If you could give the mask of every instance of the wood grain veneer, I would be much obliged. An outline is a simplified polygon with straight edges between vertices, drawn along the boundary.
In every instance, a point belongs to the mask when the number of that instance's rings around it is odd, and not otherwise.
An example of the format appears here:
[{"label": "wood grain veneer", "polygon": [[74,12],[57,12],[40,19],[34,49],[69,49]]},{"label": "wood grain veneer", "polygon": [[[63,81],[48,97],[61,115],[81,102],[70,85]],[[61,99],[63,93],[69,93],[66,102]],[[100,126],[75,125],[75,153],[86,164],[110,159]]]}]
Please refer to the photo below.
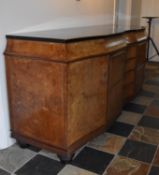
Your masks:
[{"label": "wood grain veneer", "polygon": [[134,31],[101,39],[85,40],[68,43],[61,43],[31,40],[25,40],[13,38],[8,38],[5,52],[5,56],[9,101],[11,126],[12,136],[20,141],[54,151],[66,160],[70,159],[75,151],[89,140],[105,131],[121,112],[124,100],[135,95],[141,88],[143,80],[145,59],[145,50],[146,46],[144,30],[142,32]]}]

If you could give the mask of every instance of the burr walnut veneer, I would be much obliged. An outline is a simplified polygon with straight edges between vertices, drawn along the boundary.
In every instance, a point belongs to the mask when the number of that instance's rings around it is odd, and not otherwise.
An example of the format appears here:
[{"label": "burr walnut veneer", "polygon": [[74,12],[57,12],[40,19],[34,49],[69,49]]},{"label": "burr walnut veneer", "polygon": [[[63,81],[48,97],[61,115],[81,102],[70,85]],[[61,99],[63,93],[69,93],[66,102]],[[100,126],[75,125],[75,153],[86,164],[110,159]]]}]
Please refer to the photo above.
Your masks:
[{"label": "burr walnut veneer", "polygon": [[[87,142],[87,141],[105,131],[120,113],[125,102],[135,95],[142,85],[144,71],[146,38],[144,33],[144,29],[137,29],[133,30],[99,34],[102,30],[98,30],[98,35],[92,34],[93,27],[90,27],[83,37],[81,30],[76,29],[76,35],[70,36],[69,30],[61,30],[62,37],[54,38],[61,34],[56,31],[52,31],[55,36],[45,37],[46,32],[38,34],[36,32],[32,34],[15,35],[7,36],[7,45],[5,54],[10,112],[11,128],[12,136],[15,137],[20,144],[24,143],[33,145],[54,151],[59,155],[62,160],[66,161],[70,159],[77,149]],[[76,36],[79,30],[81,36]],[[71,38],[64,38],[68,36]]]}]

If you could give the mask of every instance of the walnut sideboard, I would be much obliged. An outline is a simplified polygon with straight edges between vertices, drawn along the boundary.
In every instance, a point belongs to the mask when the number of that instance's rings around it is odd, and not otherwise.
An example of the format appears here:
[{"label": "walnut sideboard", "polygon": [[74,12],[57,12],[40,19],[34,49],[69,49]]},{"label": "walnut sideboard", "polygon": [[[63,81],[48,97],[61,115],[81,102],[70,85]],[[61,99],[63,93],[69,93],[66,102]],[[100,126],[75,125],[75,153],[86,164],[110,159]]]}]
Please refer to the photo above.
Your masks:
[{"label": "walnut sideboard", "polygon": [[137,27],[129,29],[122,29],[120,26],[115,32],[112,26],[94,26],[79,28],[44,31],[7,36],[7,46],[5,52],[5,56],[7,79],[10,113],[11,129],[12,137],[16,138],[18,143],[22,146],[32,145],[50,150],[57,153],[62,161],[69,161],[77,149],[93,138],[105,131],[122,111],[122,107],[133,98],[140,91],[144,77],[145,58],[147,37],[143,28]]}]

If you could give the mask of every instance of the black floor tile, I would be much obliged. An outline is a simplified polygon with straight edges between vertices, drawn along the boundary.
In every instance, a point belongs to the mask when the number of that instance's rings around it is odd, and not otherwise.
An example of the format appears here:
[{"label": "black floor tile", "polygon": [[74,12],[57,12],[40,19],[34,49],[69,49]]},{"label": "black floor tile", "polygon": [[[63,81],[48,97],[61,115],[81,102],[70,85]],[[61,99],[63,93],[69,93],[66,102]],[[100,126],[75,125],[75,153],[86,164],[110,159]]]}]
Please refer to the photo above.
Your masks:
[{"label": "black floor tile", "polygon": [[9,173],[1,169],[0,170],[0,175],[11,175]]},{"label": "black floor tile", "polygon": [[153,158],[157,148],[157,146],[144,143],[130,140],[127,140],[125,144],[121,150],[119,154],[120,155],[134,159],[145,162],[150,163],[152,162]]},{"label": "black floor tile", "polygon": [[151,80],[146,80],[145,82],[146,84],[155,85],[159,86],[159,81]]},{"label": "black floor tile", "polygon": [[138,125],[151,128],[158,129],[159,129],[159,118],[151,117],[147,116],[143,116],[139,123],[138,124]]},{"label": "black floor tile", "polygon": [[155,80],[153,80],[149,79],[151,80],[146,80],[145,83],[148,84],[158,86],[159,85],[159,81]]},{"label": "black floor tile", "polygon": [[134,127],[133,125],[123,123],[119,122],[114,122],[112,126],[107,130],[107,132],[115,134],[122,136],[126,136],[125,137],[129,136],[130,133]]},{"label": "black floor tile", "polygon": [[151,104],[156,106],[159,107],[159,100],[153,100]]},{"label": "black floor tile", "polygon": [[58,172],[61,171],[64,166],[64,165],[59,162],[56,161],[52,159],[39,155],[38,155],[35,157],[27,163],[20,169],[14,174],[19,175],[57,175]]},{"label": "black floor tile", "polygon": [[146,108],[146,106],[132,103],[128,103],[124,108],[124,110],[138,113],[144,113],[144,112]]},{"label": "black floor tile", "polygon": [[150,171],[149,175],[159,175],[159,167],[157,167],[153,166]]},{"label": "black floor tile", "polygon": [[102,174],[105,170],[107,166],[113,158],[113,155],[103,152],[96,150],[91,148],[85,147],[75,159],[73,160],[72,165],[74,165],[81,168],[85,169],[98,174]]},{"label": "black floor tile", "polygon": [[152,92],[146,91],[142,90],[144,91],[141,91],[139,95],[142,96],[150,97],[154,97],[156,95]]}]

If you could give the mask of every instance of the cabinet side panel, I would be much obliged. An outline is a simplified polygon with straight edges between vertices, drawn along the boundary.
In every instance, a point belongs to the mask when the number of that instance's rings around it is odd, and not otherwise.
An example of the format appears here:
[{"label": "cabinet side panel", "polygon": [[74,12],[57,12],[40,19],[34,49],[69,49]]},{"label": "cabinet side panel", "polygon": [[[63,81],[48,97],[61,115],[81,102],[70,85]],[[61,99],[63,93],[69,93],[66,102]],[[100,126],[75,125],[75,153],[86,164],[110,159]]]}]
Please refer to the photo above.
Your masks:
[{"label": "cabinet side panel", "polygon": [[53,145],[56,147],[64,147],[65,141],[63,134],[65,125],[64,124],[64,98],[65,90],[64,92],[65,72],[65,65],[56,63],[37,60],[33,60],[29,59],[12,57],[6,56],[7,79],[8,83],[8,88],[10,107],[10,113],[12,128],[12,132],[31,139],[41,142],[45,144]]},{"label": "cabinet side panel", "polygon": [[103,127],[106,123],[107,100],[107,90],[108,68],[108,60],[106,56],[100,57],[84,60],[79,62],[71,63],[69,66],[69,72],[68,86],[69,90],[68,97],[69,106],[68,111],[68,122],[69,120],[68,127],[68,144],[70,145],[81,139],[86,136],[87,136],[101,127]]}]

